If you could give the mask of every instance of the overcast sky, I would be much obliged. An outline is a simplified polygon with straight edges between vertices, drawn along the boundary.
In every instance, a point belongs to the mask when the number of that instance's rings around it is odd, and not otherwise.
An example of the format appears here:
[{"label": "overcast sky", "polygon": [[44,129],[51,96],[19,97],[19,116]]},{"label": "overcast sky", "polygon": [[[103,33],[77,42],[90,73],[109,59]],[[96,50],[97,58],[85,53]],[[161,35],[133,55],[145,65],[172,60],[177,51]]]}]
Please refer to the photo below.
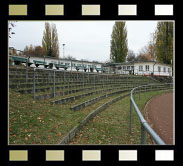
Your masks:
[{"label": "overcast sky", "polygon": [[[79,60],[79,59],[94,60],[102,62],[109,60],[110,54],[110,44],[112,29],[115,21],[50,21],[48,22],[56,24],[58,34],[60,51],[60,56],[63,57],[63,42],[65,45],[64,54],[65,56],[70,55],[74,57]],[[42,40],[45,23],[45,21],[18,21],[15,26],[13,30],[15,33],[9,41],[9,46],[19,50],[23,50],[26,46],[32,44],[33,46],[42,45]],[[136,53],[143,47],[147,44],[150,39],[150,35],[156,30],[157,21],[126,21],[127,32],[128,42],[128,48],[132,50]]]}]

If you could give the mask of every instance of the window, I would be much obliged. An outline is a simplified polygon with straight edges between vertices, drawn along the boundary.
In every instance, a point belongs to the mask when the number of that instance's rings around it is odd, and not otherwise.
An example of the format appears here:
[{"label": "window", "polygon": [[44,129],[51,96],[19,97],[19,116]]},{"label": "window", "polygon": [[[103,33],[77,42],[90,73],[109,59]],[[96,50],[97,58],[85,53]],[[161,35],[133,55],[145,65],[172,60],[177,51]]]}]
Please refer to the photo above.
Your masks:
[{"label": "window", "polygon": [[149,65],[145,65],[146,71],[149,71]]},{"label": "window", "polygon": [[81,64],[77,64],[77,66],[83,66]]},{"label": "window", "polygon": [[130,66],[127,66],[127,70],[130,70]]},{"label": "window", "polygon": [[[59,61],[58,64],[62,64],[64,63]],[[53,63],[53,62],[52,61],[52,63]]]},{"label": "window", "polygon": [[132,71],[134,68],[134,66],[131,66]]},{"label": "window", "polygon": [[77,65],[74,63],[72,63],[72,66],[75,67]]},{"label": "window", "polygon": [[126,70],[126,66],[123,66],[123,70]]},{"label": "window", "polygon": [[168,72],[170,73],[170,68],[168,68]]},{"label": "window", "polygon": [[139,67],[139,71],[143,71],[143,66],[141,64]]},{"label": "window", "polygon": [[121,66],[120,67],[119,65],[118,70],[121,70]]},{"label": "window", "polygon": [[162,67],[158,66],[158,72],[161,72],[161,68]]},{"label": "window", "polygon": [[65,63],[66,66],[69,66],[71,64],[69,63]]},{"label": "window", "polygon": [[166,67],[165,68],[164,66],[163,71],[166,72]]}]

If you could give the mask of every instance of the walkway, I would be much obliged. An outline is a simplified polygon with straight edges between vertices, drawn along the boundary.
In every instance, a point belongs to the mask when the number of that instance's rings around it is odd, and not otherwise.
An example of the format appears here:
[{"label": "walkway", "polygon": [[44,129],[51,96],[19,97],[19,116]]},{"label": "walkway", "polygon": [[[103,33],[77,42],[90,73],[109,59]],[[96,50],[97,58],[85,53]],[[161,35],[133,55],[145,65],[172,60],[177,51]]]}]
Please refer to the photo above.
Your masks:
[{"label": "walkway", "polygon": [[147,107],[148,120],[152,126],[152,127],[157,133],[164,141],[167,144],[173,144],[173,125],[174,121],[173,108],[173,92],[168,92],[170,93],[163,94],[152,98],[148,104]]}]

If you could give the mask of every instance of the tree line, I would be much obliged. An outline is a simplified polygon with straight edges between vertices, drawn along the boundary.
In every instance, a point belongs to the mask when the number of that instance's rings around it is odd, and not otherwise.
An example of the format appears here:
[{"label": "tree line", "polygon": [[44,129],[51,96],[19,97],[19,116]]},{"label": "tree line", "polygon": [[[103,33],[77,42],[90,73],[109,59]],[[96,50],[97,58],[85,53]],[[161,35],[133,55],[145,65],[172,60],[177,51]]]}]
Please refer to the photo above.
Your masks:
[{"label": "tree line", "polygon": [[142,48],[141,49],[138,54],[135,54],[132,49],[131,51],[128,47],[127,32],[126,26],[126,22],[115,22],[112,33],[111,38],[110,58],[110,62],[119,63],[123,62],[136,61],[150,61],[148,60],[160,62],[167,64],[169,64],[173,63],[173,22],[159,22],[157,23],[157,27],[154,33],[151,34],[150,40],[147,44],[147,45]]},{"label": "tree line", "polygon": [[39,46],[34,46],[31,44],[30,46],[26,46],[24,49],[24,54],[26,55],[33,56],[41,56],[39,57],[46,56],[59,58],[59,44],[58,35],[57,31],[56,26],[55,24],[50,25],[47,21],[45,24],[45,29],[43,33],[42,44],[42,46],[38,45]]},{"label": "tree line", "polygon": [[[110,51],[110,62],[119,63],[123,62],[136,61],[146,61],[150,60],[160,62],[167,64],[173,64],[173,33],[174,29],[173,26],[173,22],[158,22],[157,25],[155,32],[151,34],[149,42],[136,54],[131,50],[128,47],[128,42],[127,33],[126,22],[115,22],[112,32],[111,37],[111,39],[110,44],[111,42]],[[31,45],[24,48],[24,52],[22,52],[26,55],[35,56],[47,56],[59,58],[59,45],[57,29],[55,24],[50,25],[47,21],[45,24],[45,29],[43,33],[42,44],[42,45],[35,46]],[[15,27],[15,22],[9,22],[9,37],[10,39],[13,34],[15,34],[12,30],[13,27]],[[67,57],[62,57],[65,58],[72,59],[74,58],[69,56]]]}]

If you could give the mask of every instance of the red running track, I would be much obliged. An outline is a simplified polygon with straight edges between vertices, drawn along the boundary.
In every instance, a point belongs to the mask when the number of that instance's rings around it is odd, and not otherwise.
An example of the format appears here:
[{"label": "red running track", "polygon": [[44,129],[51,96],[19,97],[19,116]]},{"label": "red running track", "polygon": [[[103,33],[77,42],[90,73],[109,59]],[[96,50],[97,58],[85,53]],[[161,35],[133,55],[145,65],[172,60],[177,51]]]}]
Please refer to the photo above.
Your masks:
[{"label": "red running track", "polygon": [[155,131],[162,139],[166,144],[173,144],[173,125],[174,121],[173,110],[173,92],[169,92],[158,96],[153,97],[149,102],[147,106],[147,114],[148,120]]}]

